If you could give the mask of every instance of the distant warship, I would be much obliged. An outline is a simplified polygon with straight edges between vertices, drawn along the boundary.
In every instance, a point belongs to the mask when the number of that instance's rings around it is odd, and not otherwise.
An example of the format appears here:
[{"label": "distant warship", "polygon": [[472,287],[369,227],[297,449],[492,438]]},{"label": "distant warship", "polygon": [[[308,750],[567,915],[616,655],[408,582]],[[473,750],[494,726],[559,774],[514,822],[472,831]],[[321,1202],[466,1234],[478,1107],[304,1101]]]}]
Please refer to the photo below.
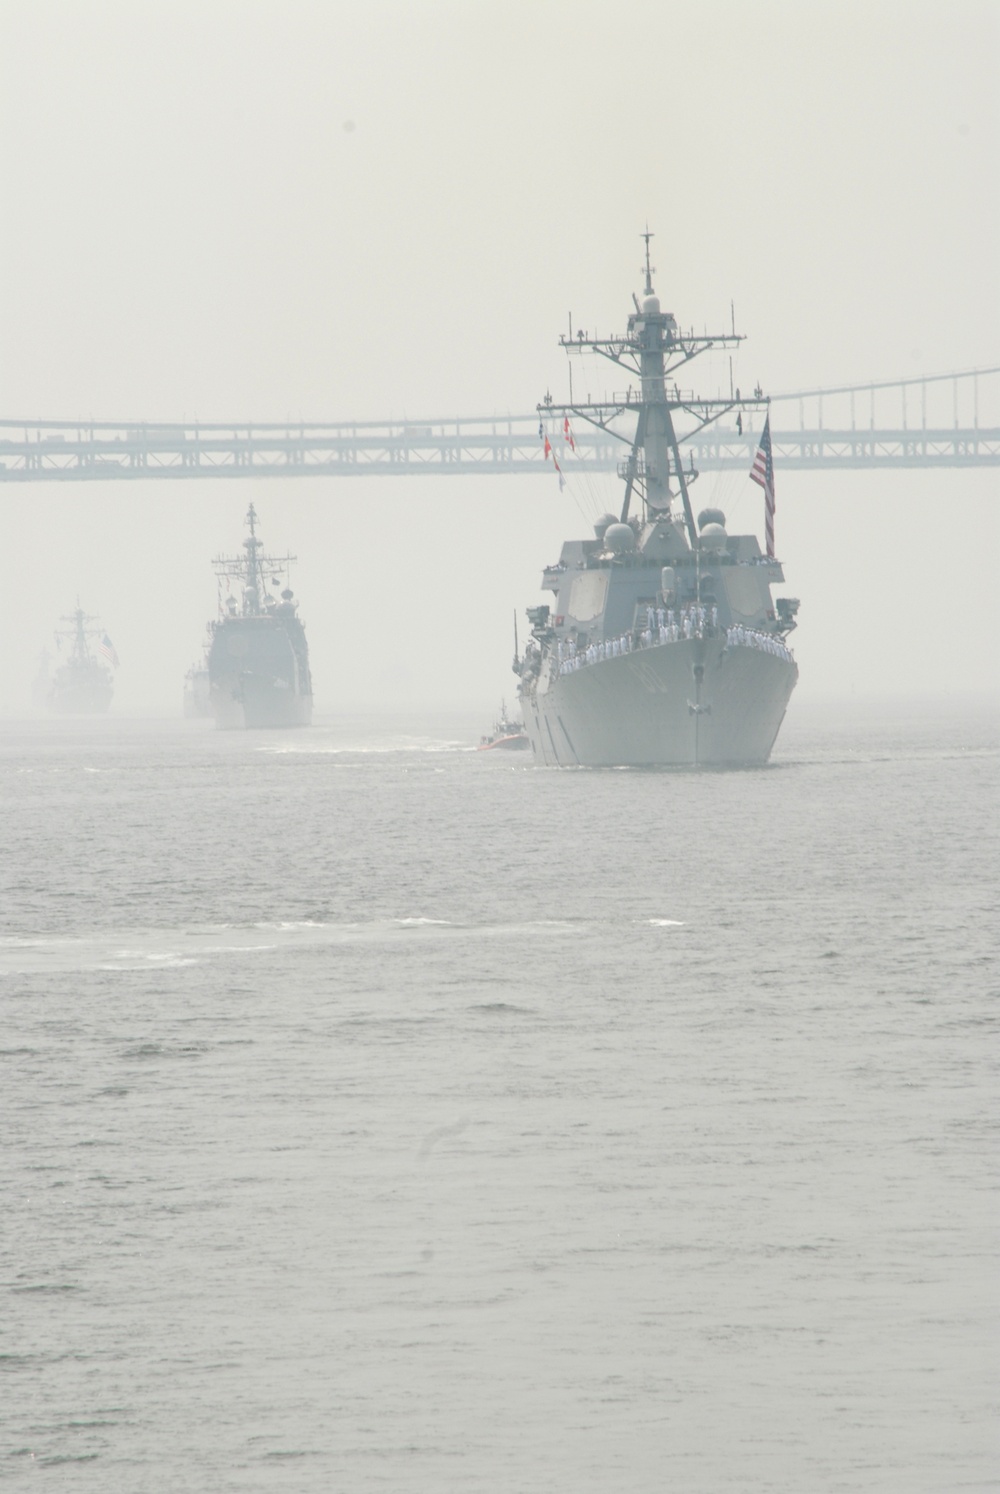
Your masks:
[{"label": "distant warship", "polygon": [[[220,585],[220,619],[210,625],[211,638],[207,656],[208,692],[211,713],[220,729],[305,726],[311,722],[312,692],[306,637],[287,578],[294,556],[268,557],[256,533],[256,511],[251,503],[246,521],[250,536],[243,542],[243,555],[217,557],[213,562]],[[269,592],[268,587],[281,590],[278,597]],[[240,595],[232,594],[235,580]]]},{"label": "distant warship", "polygon": [[200,657],[188,670],[184,678],[183,697],[183,712],[186,719],[208,718],[212,716],[208,659],[212,638],[212,624],[206,626],[206,638],[203,644]]},{"label": "distant warship", "polygon": [[[722,511],[707,507],[694,519],[688,489],[696,473],[682,465],[678,443],[730,410],[767,404],[758,389],[753,399],[706,399],[666,382],[673,373],[704,350],[739,342],[735,333],[711,336],[682,332],[654,293],[647,232],[644,297],[629,318],[627,334],[604,340],[581,333],[560,339],[567,350],[597,352],[640,378],[640,385],[606,403],[540,404],[541,436],[572,443],[570,416],[579,416],[610,432],[615,418],[634,413],[637,422],[629,456],[618,470],[625,484],[621,511],[598,520],[594,538],[565,542],[559,561],[544,571],[541,585],[555,595],[555,603],[527,609],[532,634],[522,657],[514,656],[524,723],[537,763],[551,765],[700,767],[755,766],[767,762],[799,673],[785,639],[795,626],[798,599],[771,597],[771,585],[785,579],[773,552],[773,474],[767,421],[753,475],[767,492],[767,555],[753,535],[729,536]],[[678,436],[675,414],[692,427]]]},{"label": "distant warship", "polygon": [[207,658],[200,663],[193,664],[185,675],[183,695],[183,706],[184,716],[190,719],[211,717],[212,713],[208,665]]},{"label": "distant warship", "polygon": [[[47,696],[47,707],[57,712],[67,714],[103,714],[109,710],[113,694],[113,675],[100,659],[106,659],[117,668],[119,658],[107,634],[100,629],[89,628],[87,624],[97,622],[97,618],[85,614],[78,600],[74,613],[60,619],[72,626],[56,632],[56,644],[62,652],[64,638],[68,640],[69,657],[55,669]],[[93,639],[98,640],[97,651],[101,658],[95,657],[90,645]]]}]

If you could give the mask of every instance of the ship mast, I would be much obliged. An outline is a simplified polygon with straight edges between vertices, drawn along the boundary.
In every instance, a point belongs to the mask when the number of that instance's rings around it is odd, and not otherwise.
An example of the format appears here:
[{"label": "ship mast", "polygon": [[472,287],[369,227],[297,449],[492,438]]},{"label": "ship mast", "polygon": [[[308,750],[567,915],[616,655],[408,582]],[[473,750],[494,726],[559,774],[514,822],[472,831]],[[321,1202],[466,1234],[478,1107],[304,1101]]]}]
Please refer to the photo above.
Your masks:
[{"label": "ship mast", "polygon": [[72,639],[72,649],[70,664],[81,665],[92,663],[92,657],[88,644],[88,638],[96,636],[96,631],[87,629],[86,623],[97,621],[96,616],[86,614],[81,606],[78,596],[73,614],[61,616],[60,621],[72,624],[71,629],[57,630],[57,637],[66,637]]},{"label": "ship mast", "polygon": [[[629,455],[618,471],[626,481],[620,521],[627,522],[634,490],[640,489],[646,517],[669,517],[674,495],[671,484],[675,482],[680,494],[686,531],[692,548],[698,543],[688,486],[697,475],[692,466],[683,468],[679,444],[736,407],[764,405],[763,398],[741,399],[738,391],[727,399],[708,399],[680,389],[675,381],[670,390],[667,379],[691,360],[713,347],[735,346],[744,339],[734,332],[698,335],[682,332],[671,312],[663,312],[653,285],[650,242],[654,235],[647,229],[641,236],[645,242],[644,295],[641,303],[633,296],[635,307],[625,335],[608,338],[590,338],[584,331],[559,340],[568,353],[596,352],[639,378],[639,391],[632,388],[608,401],[556,405],[549,396],[538,407],[539,413],[581,417],[617,439],[626,440],[611,423],[629,412],[638,416]],[[694,422],[679,438],[674,416],[681,415]]]},{"label": "ship mast", "polygon": [[252,501],[248,510],[246,522],[250,532],[249,538],[244,541],[244,547],[247,551],[246,588],[246,610],[255,615],[261,611],[261,583],[262,579],[259,558],[261,543],[257,540],[255,531],[256,513]]},{"label": "ship mast", "polygon": [[[289,568],[297,557],[291,555],[273,556],[265,554],[263,542],[256,535],[257,513],[251,502],[245,521],[250,536],[243,542],[243,555],[218,555],[212,561],[218,578],[228,577],[238,581],[242,589],[242,615],[247,616],[258,616],[268,610],[272,600],[266,595],[267,572],[284,572],[287,586]],[[282,592],[282,599],[290,600],[291,592],[287,590]],[[235,607],[235,599],[230,605]]]}]

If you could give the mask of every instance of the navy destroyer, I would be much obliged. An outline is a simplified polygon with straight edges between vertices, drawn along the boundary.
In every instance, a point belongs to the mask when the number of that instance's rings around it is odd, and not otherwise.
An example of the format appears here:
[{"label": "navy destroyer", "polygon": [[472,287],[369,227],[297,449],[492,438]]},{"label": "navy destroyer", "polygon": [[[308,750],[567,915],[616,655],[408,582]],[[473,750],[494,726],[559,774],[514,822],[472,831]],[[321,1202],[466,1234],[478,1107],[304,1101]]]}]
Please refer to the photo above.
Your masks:
[{"label": "navy destroyer", "polygon": [[[63,640],[68,640],[68,656],[55,670],[47,696],[47,704],[50,709],[63,714],[102,714],[108,712],[113,696],[113,675],[103,660],[118,668],[118,655],[105,631],[87,626],[99,620],[84,612],[78,599],[74,612],[62,618],[71,627],[55,632],[57,648],[63,654]],[[90,644],[97,639],[96,655]]]},{"label": "navy destroyer", "polygon": [[785,578],[773,551],[773,480],[767,422],[754,475],[767,490],[767,554],[754,535],[729,535],[721,509],[705,508],[695,521],[689,490],[696,473],[682,464],[680,442],[734,409],[741,429],[744,409],[767,406],[759,388],[753,398],[710,399],[679,389],[675,374],[700,352],[741,342],[736,332],[701,336],[682,331],[654,292],[647,232],[644,292],[620,337],[592,338],[581,331],[559,339],[567,351],[598,353],[639,378],[639,385],[604,403],[554,404],[549,396],[538,408],[547,454],[551,438],[572,444],[570,417],[580,417],[613,434],[622,417],[636,417],[628,456],[618,469],[624,485],[621,511],[599,519],[592,538],[565,542],[558,562],[544,569],[542,584],[556,600],[527,610],[532,633],[522,656],[514,658],[524,722],[536,762],[547,765],[626,766],[692,768],[757,766],[767,762],[799,673],[786,639],[795,626],[798,599],[772,599],[771,586]]},{"label": "navy destroyer", "polygon": [[295,556],[266,556],[256,532],[257,513],[251,503],[246,518],[250,536],[243,542],[243,554],[217,556],[213,562],[219,585],[219,620],[211,624],[207,661],[209,704],[217,727],[224,729],[308,726],[312,712],[312,688],[306,638],[287,575]]}]

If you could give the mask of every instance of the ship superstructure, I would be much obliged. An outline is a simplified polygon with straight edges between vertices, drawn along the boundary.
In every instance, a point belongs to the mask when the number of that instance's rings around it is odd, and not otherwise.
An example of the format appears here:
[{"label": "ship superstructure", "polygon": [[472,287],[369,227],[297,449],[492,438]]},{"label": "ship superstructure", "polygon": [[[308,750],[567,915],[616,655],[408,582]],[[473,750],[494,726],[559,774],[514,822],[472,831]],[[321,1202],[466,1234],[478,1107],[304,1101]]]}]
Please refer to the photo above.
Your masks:
[{"label": "ship superstructure", "polygon": [[267,556],[256,532],[257,514],[251,503],[245,520],[250,535],[243,541],[242,554],[217,556],[213,562],[219,585],[219,619],[210,625],[211,637],[207,654],[208,688],[211,712],[219,729],[307,726],[312,721],[312,687],[305,633],[287,577],[295,556]]},{"label": "ship superstructure", "polygon": [[781,564],[750,535],[729,536],[721,509],[705,508],[695,521],[689,489],[697,473],[683,465],[679,443],[726,413],[767,406],[758,388],[753,398],[707,399],[678,387],[677,372],[701,352],[741,342],[735,331],[713,335],[684,332],[654,292],[647,231],[644,293],[621,336],[603,339],[571,334],[560,341],[568,351],[598,353],[638,378],[639,384],[607,402],[539,405],[542,422],[556,420],[568,430],[569,417],[581,417],[610,432],[626,414],[636,418],[629,454],[619,470],[625,486],[620,513],[602,516],[592,538],[565,542],[558,563],[545,568],[542,584],[556,600],[527,610],[533,632],[522,657],[514,656],[524,723],[537,762],[552,765],[706,767],[761,765],[769,757],[799,672],[787,643],[799,605],[795,598],[772,600],[771,585],[784,581]]},{"label": "ship superstructure", "polygon": [[[97,617],[84,613],[78,597],[74,612],[60,619],[70,626],[56,631],[55,640],[62,660],[53,674],[47,696],[47,704],[51,710],[64,714],[102,714],[108,712],[113,696],[113,676],[110,669],[101,661],[105,658],[117,667],[117,655],[107,635],[102,629],[88,626],[99,621]],[[90,646],[96,639],[97,652]]]}]

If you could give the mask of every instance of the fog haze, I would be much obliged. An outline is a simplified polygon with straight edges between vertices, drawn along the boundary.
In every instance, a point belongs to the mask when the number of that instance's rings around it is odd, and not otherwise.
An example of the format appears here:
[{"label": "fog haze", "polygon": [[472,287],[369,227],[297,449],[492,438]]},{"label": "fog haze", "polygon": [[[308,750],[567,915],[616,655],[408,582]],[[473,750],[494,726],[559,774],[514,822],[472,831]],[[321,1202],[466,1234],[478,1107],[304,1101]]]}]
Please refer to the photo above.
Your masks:
[{"label": "fog haze", "polygon": [[[928,1494],[996,1488],[995,1062],[985,1036],[996,1016],[998,470],[792,471],[778,453],[776,537],[786,597],[800,597],[797,686],[768,772],[540,772],[524,753],[470,750],[514,696],[512,618],[542,601],[541,570],[622,496],[613,475],[557,474],[1,483],[0,856],[2,1484],[127,1494],[145,1490],[393,1494]],[[0,411],[5,420],[280,423],[521,416],[570,394],[561,333],[624,331],[649,226],[657,292],[685,328],[743,331],[732,383],[774,394],[1000,367],[996,1],[412,0],[397,4],[299,0],[0,0]],[[222,731],[182,717],[182,685],[217,608],[212,556],[239,549],[251,500],[267,552],[292,551],[316,694],[312,731]],[[32,718],[36,661],[78,596],[120,655],[111,719]],[[928,387],[927,425],[1000,427],[1000,376]],[[763,490],[737,470],[702,474],[691,497],[763,539]],[[921,427],[920,385],[877,396],[877,425]],[[754,680],[785,698],[744,660],[718,687],[717,723]],[[575,394],[620,391],[621,371],[574,360]],[[690,380],[710,396],[730,389],[726,354],[701,359]],[[819,417],[793,398],[771,406],[776,433]],[[636,659],[645,679],[675,692],[680,674]],[[693,742],[710,703],[694,682]],[[828,396],[825,429],[850,414]]]},{"label": "fog haze", "polygon": [[[569,388],[558,340],[567,319],[601,333],[622,328],[639,282],[640,231],[651,226],[657,291],[684,324],[726,326],[732,300],[743,344],[735,381],[775,392],[992,366],[1000,362],[996,164],[997,7],[989,4],[405,4],[8,4],[0,38],[0,121],[4,129],[0,405],[5,418],[137,420],[368,420],[522,413]],[[114,711],[177,713],[182,681],[216,605],[210,556],[237,546],[251,498],[268,547],[300,556],[294,579],[310,641],[318,707],[469,705],[488,711],[512,688],[511,615],[540,600],[539,570],[617,494],[614,479],[572,479],[562,495],[549,472],[538,476],[5,486],[1,498],[6,567],[0,711],[26,711],[37,655],[76,598],[101,618],[121,656]],[[995,471],[784,473],[778,468],[777,548],[800,611],[798,697],[983,691],[995,681],[992,554],[998,535]],[[721,501],[735,529],[763,529],[759,489],[735,474],[704,475],[696,502]],[[1000,424],[1000,410],[981,408],[980,424]],[[614,385],[595,369],[594,395]]]}]

